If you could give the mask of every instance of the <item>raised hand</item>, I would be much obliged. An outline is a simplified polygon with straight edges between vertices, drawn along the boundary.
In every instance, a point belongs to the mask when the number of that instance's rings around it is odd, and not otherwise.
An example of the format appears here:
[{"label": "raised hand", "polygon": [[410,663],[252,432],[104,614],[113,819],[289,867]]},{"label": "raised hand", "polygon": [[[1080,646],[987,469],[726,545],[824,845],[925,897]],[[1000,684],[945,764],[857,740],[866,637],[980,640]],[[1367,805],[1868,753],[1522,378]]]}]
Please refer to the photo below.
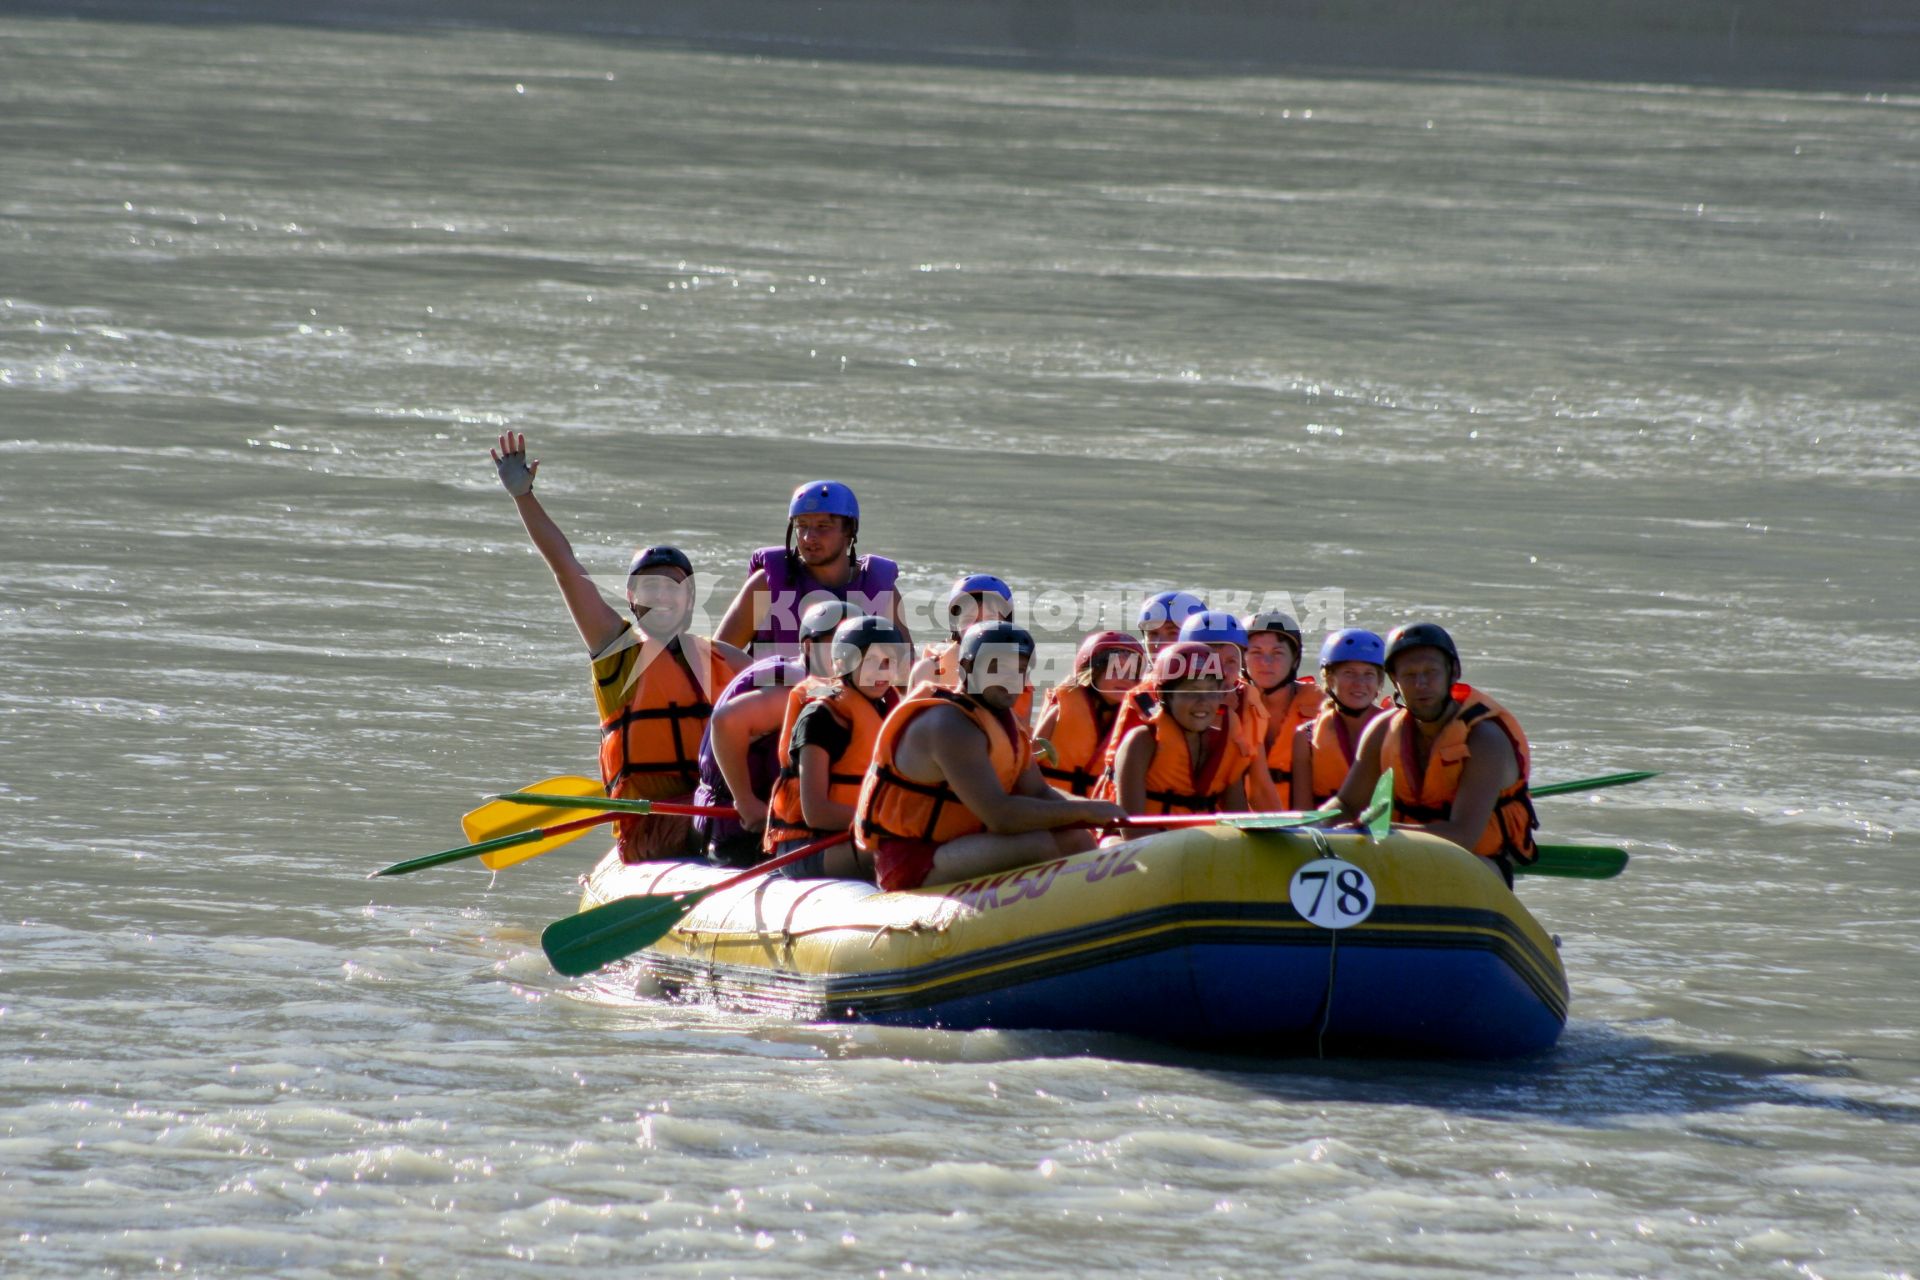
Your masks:
[{"label": "raised hand", "polygon": [[503,486],[509,494],[517,498],[531,492],[539,464],[538,460],[528,463],[526,459],[526,441],[523,433],[505,432],[499,438],[497,448],[489,451]]}]

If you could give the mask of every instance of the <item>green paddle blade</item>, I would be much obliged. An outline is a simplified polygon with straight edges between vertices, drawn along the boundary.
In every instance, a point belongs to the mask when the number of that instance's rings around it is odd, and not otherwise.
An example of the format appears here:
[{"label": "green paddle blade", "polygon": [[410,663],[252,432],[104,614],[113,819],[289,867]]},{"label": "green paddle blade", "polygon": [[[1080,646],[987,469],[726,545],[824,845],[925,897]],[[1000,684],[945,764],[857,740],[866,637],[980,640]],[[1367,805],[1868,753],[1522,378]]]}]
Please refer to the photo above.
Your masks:
[{"label": "green paddle blade", "polygon": [[1254,831],[1267,830],[1279,830],[1316,825],[1337,817],[1339,813],[1338,805],[1331,805],[1315,810],[1302,812],[1228,816],[1223,817],[1219,824],[1233,829]]},{"label": "green paddle blade", "polygon": [[1514,869],[1517,874],[1589,879],[1607,879],[1619,876],[1631,860],[1624,849],[1606,847],[1574,845],[1539,845],[1538,860],[1532,864],[1516,865]]},{"label": "green paddle blade", "polygon": [[518,791],[499,794],[494,799],[496,803],[515,805],[535,805],[556,810],[590,810],[603,812],[645,815],[654,812],[654,802],[647,800],[625,800],[608,798],[603,794],[577,796],[534,791]]},{"label": "green paddle blade", "polygon": [[542,933],[542,947],[554,970],[568,977],[588,974],[629,956],[664,937],[709,891],[692,891],[684,894],[625,897],[551,923]]},{"label": "green paddle blade", "polygon": [[1370,839],[1377,841],[1390,834],[1394,776],[1392,769],[1386,769],[1378,779],[1369,804],[1358,817],[1359,823],[1364,826]]},{"label": "green paddle blade", "polygon": [[1536,798],[1626,785],[1659,776],[1658,771],[1633,771],[1545,785],[1537,787],[1530,787],[1530,794]]}]

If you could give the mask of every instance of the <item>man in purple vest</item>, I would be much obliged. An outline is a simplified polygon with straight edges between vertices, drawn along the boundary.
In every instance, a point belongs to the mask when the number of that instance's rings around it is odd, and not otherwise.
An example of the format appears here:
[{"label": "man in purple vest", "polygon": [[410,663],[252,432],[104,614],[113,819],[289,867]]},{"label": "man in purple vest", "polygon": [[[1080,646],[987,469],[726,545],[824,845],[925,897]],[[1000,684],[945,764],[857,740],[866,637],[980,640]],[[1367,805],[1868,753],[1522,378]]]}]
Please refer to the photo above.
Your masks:
[{"label": "man in purple vest", "polygon": [[896,586],[899,566],[881,555],[858,555],[859,507],[853,491],[841,482],[820,479],[800,485],[791,497],[785,546],[760,548],[750,557],[749,576],[723,618],[715,637],[751,650],[755,658],[798,653],[799,622],[809,606],[829,599],[845,600],[861,613],[891,618],[904,634],[906,630]]}]

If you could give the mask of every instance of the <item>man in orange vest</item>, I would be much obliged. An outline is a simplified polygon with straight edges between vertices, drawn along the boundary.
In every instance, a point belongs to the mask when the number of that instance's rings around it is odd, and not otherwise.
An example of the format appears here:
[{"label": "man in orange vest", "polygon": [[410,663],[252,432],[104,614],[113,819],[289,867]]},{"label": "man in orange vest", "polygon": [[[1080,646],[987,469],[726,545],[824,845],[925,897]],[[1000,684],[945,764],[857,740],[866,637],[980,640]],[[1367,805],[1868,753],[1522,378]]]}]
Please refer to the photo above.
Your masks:
[{"label": "man in orange vest", "polygon": [[[539,461],[527,461],[525,434],[504,433],[490,455],[532,542],[552,572],[571,617],[590,654],[596,703],[602,728],[601,768],[608,794],[620,798],[689,800],[698,780],[698,750],[715,698],[749,659],[740,649],[689,632],[693,601],[692,564],[680,549],[662,545],[643,548],[632,557],[625,590],[631,619],[623,618],[602,596],[564,536],[532,491]],[[689,819],[650,816],[621,818],[616,827],[623,858],[628,861],[689,855],[692,831]]]},{"label": "man in orange vest", "polygon": [[1372,721],[1361,736],[1353,764],[1337,796],[1344,818],[1359,815],[1386,766],[1394,770],[1394,820],[1415,824],[1487,859],[1511,887],[1514,863],[1531,863],[1537,856],[1531,832],[1537,825],[1529,794],[1530,746],[1517,720],[1494,700],[1461,682],[1459,653],[1448,633],[1435,623],[1419,622],[1398,627],[1387,636],[1384,668],[1399,692],[1401,706]]},{"label": "man in orange vest", "polygon": [[1048,787],[1034,761],[1030,732],[1012,711],[1025,691],[1034,644],[1031,634],[1007,621],[975,623],[962,637],[958,657],[962,678],[959,690],[920,685],[886,718],[856,807],[855,836],[862,854],[871,859],[881,888],[896,891],[968,879],[1093,848],[1090,832],[1063,829],[1084,823],[1111,824],[1126,816],[1115,803],[1069,797]]}]

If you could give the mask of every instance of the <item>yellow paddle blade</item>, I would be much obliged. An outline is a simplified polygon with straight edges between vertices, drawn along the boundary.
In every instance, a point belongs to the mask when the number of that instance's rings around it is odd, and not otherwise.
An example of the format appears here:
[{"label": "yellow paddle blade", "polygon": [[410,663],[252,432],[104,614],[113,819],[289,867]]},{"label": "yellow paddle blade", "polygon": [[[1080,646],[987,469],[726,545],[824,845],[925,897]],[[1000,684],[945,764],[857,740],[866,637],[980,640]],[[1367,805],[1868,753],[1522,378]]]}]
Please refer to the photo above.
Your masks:
[{"label": "yellow paddle blade", "polygon": [[[495,800],[465,814],[461,826],[470,842],[478,842],[568,822],[579,817],[578,811]],[[587,834],[590,828],[562,833],[546,839],[483,855],[482,864],[491,870],[498,870],[536,856]],[[541,781],[521,789],[545,793],[579,796],[603,796],[605,790],[597,779],[578,776],[560,776]]]}]

